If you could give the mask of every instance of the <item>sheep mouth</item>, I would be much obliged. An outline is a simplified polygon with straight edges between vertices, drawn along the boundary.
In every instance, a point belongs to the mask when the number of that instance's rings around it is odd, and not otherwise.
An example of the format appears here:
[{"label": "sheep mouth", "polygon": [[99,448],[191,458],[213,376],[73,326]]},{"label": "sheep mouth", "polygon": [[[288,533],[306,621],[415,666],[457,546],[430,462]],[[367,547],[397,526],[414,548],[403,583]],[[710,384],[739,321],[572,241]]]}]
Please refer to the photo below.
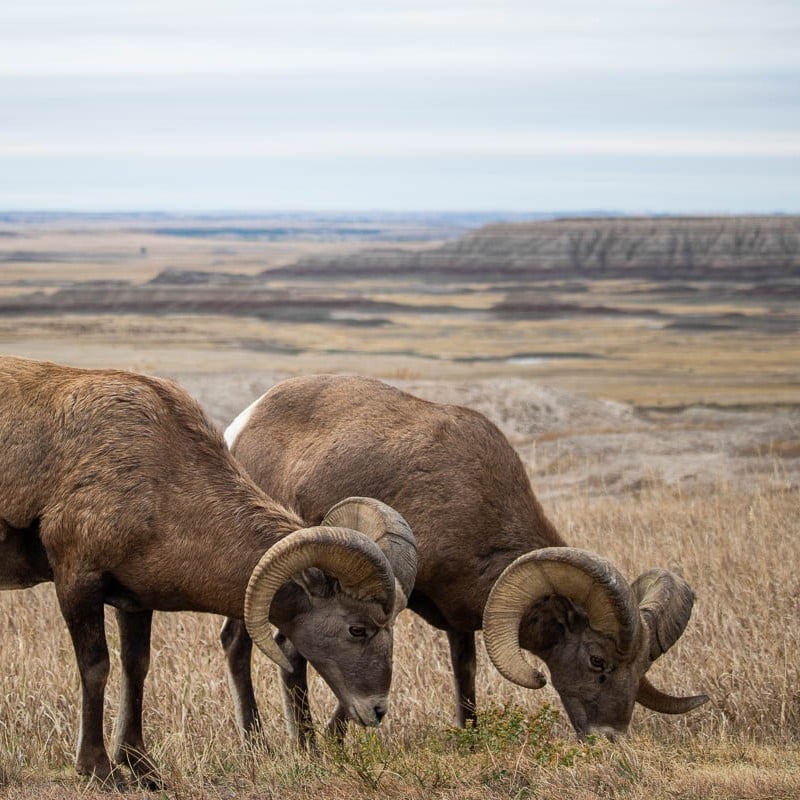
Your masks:
[{"label": "sheep mouth", "polygon": [[578,735],[581,740],[585,740],[590,736],[603,737],[613,743],[619,741],[624,738],[626,734],[626,730],[609,725],[589,725],[583,730],[578,732]]},{"label": "sheep mouth", "polygon": [[352,721],[364,727],[378,727],[384,715],[376,713],[375,704],[368,703],[363,705],[359,705],[353,704],[348,707],[348,715]]}]

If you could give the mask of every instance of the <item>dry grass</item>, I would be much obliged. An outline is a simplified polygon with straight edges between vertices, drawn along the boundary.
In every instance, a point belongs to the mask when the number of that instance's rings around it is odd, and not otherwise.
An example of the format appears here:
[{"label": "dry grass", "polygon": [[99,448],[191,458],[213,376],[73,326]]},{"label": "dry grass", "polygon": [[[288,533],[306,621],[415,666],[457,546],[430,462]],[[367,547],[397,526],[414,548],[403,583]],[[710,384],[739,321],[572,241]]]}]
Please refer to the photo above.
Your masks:
[{"label": "dry grass", "polygon": [[[315,760],[295,751],[286,740],[273,666],[263,656],[255,658],[255,679],[271,751],[243,748],[236,733],[217,634],[221,620],[202,615],[157,615],[145,713],[146,735],[176,798],[521,798],[652,800],[656,798],[800,798],[799,590],[800,530],[796,479],[771,482],[794,489],[771,491],[761,471],[743,494],[726,485],[681,493],[647,470],[649,453],[634,448],[641,492],[609,497],[609,453],[577,448],[570,431],[559,429],[536,440],[516,441],[543,491],[551,493],[546,507],[570,543],[591,548],[613,559],[629,577],[657,564],[681,571],[697,591],[697,607],[684,637],[652,672],[656,685],[675,692],[708,692],[713,702],[686,717],[668,718],[637,708],[628,741],[577,745],[567,724],[541,707],[561,708],[550,687],[534,694],[503,681],[479,647],[479,702],[487,712],[479,732],[453,733],[450,663],[444,637],[407,612],[397,626],[393,708],[378,734],[353,731],[344,752],[327,751]],[[798,404],[800,344],[795,333],[667,328],[646,316],[499,319],[480,313],[506,295],[481,282],[443,296],[413,281],[339,281],[328,290],[419,306],[420,313],[390,314],[393,326],[369,328],[220,316],[64,315],[0,318],[0,351],[85,366],[115,366],[158,374],[202,373],[211,383],[204,401],[219,421],[227,421],[263,390],[264,375],[335,371],[399,378],[473,381],[513,377],[647,406],[692,404]],[[0,592],[0,799],[107,797],[75,775],[72,766],[78,721],[78,679],[71,646],[50,585],[25,592]],[[3,283],[49,291],[66,281],[113,278],[144,282],[166,267],[254,273],[313,253],[356,250],[366,243],[222,242],[164,237],[96,225],[85,230],[29,229],[5,248],[42,254],[41,261],[3,264]],[[670,297],[657,282],[597,281],[587,284],[591,304],[697,314],[765,314],[764,300]],[[768,441],[742,439],[739,455],[776,459],[776,474],[798,457],[796,436],[781,431]],[[113,667],[107,697],[109,741],[115,716],[119,676],[115,624],[108,622]],[[585,353],[597,356],[524,364],[503,361],[517,353]],[[318,721],[333,709],[332,696],[320,680],[314,679],[312,701]],[[470,310],[467,314],[432,314],[422,308],[442,302]],[[583,495],[550,479],[582,473]],[[551,302],[577,302],[567,286],[547,289]],[[47,260],[64,252],[87,254],[71,264]],[[666,443],[680,434],[666,417],[661,435]],[[261,342],[290,352],[251,349]],[[222,380],[226,391],[212,391],[211,378]],[[775,300],[778,312],[797,303]],[[13,295],[20,287],[3,285],[2,294]]]},{"label": "dry grass", "polygon": [[[380,314],[392,320],[394,325],[367,329],[329,323],[272,321],[253,318],[203,315],[63,314],[47,317],[0,317],[0,351],[84,366],[121,366],[149,372],[186,370],[187,365],[201,365],[206,372],[265,371],[293,374],[320,372],[351,372],[385,377],[399,374],[410,378],[472,380],[500,377],[520,377],[592,396],[651,406],[675,406],[698,403],[720,403],[726,405],[797,404],[800,396],[796,365],[800,362],[800,342],[795,334],[761,334],[745,330],[683,334],[649,327],[647,321],[609,319],[497,321],[480,318],[419,314]],[[564,352],[590,353],[600,357],[556,358],[539,363],[522,364],[505,360],[519,352],[545,354]]]},{"label": "dry grass", "polygon": [[[286,743],[273,667],[262,657],[255,658],[256,681],[272,752],[243,749],[237,737],[216,635],[220,620],[202,615],[157,615],[146,709],[146,733],[176,797],[387,797],[696,798],[790,798],[800,796],[800,663],[797,658],[800,534],[797,491],[738,493],[722,485],[704,494],[684,494],[662,489],[614,498],[575,498],[550,504],[549,511],[571,543],[596,549],[611,558],[631,577],[656,564],[681,571],[698,592],[695,612],[684,637],[652,672],[656,684],[674,692],[707,691],[713,702],[686,717],[668,718],[637,708],[629,740],[622,744],[575,744],[565,723],[541,705],[559,703],[549,688],[535,694],[506,683],[489,665],[480,647],[478,698],[488,712],[478,732],[449,731],[451,708],[450,674],[444,637],[407,612],[398,623],[393,704],[388,720],[377,734],[355,731],[342,752],[328,750],[316,760],[296,752]],[[0,595],[0,798],[93,796],[96,792],[71,773],[77,727],[78,682],[71,647],[50,586]],[[320,680],[314,679],[313,703],[318,720],[331,710],[333,698]],[[108,691],[109,731],[113,724],[119,674],[114,662]],[[113,657],[117,650],[115,625],[107,624]]]},{"label": "dry grass", "polygon": [[[148,281],[167,268],[193,270],[214,270],[256,274],[264,270],[284,266],[308,256],[352,253],[370,246],[368,242],[352,241],[301,241],[294,239],[278,241],[261,240],[257,241],[161,236],[149,231],[158,224],[118,224],[84,220],[78,224],[66,220],[62,223],[14,225],[16,236],[0,243],[0,254],[25,253],[25,259],[1,264],[4,281],[34,281],[38,286],[57,287],[65,281],[123,279],[138,283]],[[406,247],[434,246],[436,241]]]}]

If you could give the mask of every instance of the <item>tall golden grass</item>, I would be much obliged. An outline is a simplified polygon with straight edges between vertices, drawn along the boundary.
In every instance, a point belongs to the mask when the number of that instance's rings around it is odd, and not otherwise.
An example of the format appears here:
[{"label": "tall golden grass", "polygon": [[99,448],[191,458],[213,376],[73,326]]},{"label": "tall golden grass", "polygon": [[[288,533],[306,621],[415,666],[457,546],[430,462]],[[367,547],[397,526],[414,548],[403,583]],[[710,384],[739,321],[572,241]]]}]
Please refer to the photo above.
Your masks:
[{"label": "tall golden grass", "polygon": [[[480,707],[488,710],[478,732],[453,732],[450,666],[444,636],[406,611],[397,625],[392,707],[385,723],[378,732],[352,731],[343,750],[327,747],[315,758],[296,751],[286,739],[274,667],[263,657],[255,656],[254,669],[268,747],[243,747],[236,732],[217,635],[220,619],[190,614],[157,614],[145,711],[146,735],[175,797],[200,798],[259,797],[304,798],[394,797],[625,798],[792,798],[800,796],[800,618],[800,522],[797,490],[773,491],[720,486],[703,493],[685,493],[662,487],[620,497],[559,499],[548,504],[550,514],[571,544],[596,550],[614,561],[630,579],[652,565],[680,571],[697,592],[696,607],[684,637],[650,672],[655,684],[674,693],[705,691],[713,700],[685,717],[664,717],[637,707],[628,740],[620,744],[576,743],[566,722],[541,706],[561,707],[550,687],[535,693],[510,685],[491,667],[480,645],[478,689]],[[70,643],[50,585],[0,595],[0,798],[103,796],[71,770],[78,723],[78,680]],[[109,613],[108,631],[113,663],[107,696],[109,739],[115,715],[119,674],[115,625]],[[312,702],[318,721],[333,708],[331,692],[315,677]]]}]

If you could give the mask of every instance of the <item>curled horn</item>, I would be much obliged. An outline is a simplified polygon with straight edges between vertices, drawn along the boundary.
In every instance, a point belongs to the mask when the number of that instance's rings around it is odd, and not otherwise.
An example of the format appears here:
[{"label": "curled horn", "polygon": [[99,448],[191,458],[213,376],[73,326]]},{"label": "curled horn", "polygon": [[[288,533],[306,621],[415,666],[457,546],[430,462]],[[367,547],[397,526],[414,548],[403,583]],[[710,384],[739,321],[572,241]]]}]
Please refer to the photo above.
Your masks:
[{"label": "curled horn", "polygon": [[[686,582],[679,576],[664,569],[651,569],[639,576],[633,584],[632,589],[638,601],[640,611],[650,630],[649,657],[652,662],[669,649],[682,634],[688,622],[694,602],[694,594]],[[636,699],[641,705],[658,712],[668,714],[683,714],[709,701],[705,694],[687,697],[678,697],[667,694],[654,687],[644,675],[640,681]]]},{"label": "curled horn", "polygon": [[417,568],[417,547],[416,540],[409,526],[403,517],[391,507],[373,498],[351,497],[341,501],[331,508],[320,525],[347,528],[361,532],[375,542],[389,560],[397,582],[395,614],[404,609],[415,583]]},{"label": "curled horn", "polygon": [[640,680],[636,701],[648,709],[665,714],[681,714],[686,713],[709,701],[708,696],[703,694],[694,696],[684,697],[671,696],[655,688],[644,675]]},{"label": "curled horn", "polygon": [[251,638],[266,655],[288,672],[292,671],[291,665],[273,639],[269,613],[274,596],[283,584],[305,569],[315,567],[337,579],[345,592],[358,599],[377,601],[387,615],[392,612],[395,602],[395,580],[391,564],[378,546],[365,535],[353,530],[329,527],[314,527],[293,532],[268,549],[252,572],[245,595],[245,623]]},{"label": "curled horn", "polygon": [[536,550],[521,556],[509,565],[495,583],[486,605],[483,618],[484,638],[488,654],[496,667],[508,680],[530,688],[540,688],[546,682],[543,674],[528,663],[519,644],[519,627],[524,615],[535,603],[549,596],[564,596],[582,607],[592,628],[613,638],[622,658],[628,657],[635,651],[640,635],[640,619],[634,596],[626,580],[610,563],[590,552],[571,547],[554,547]]},{"label": "curled horn", "polygon": [[640,612],[647,622],[650,629],[650,660],[654,661],[670,648],[682,634],[690,617],[694,601],[694,593],[686,582],[680,576],[663,569],[652,569],[645,572],[634,581],[631,587],[637,600]]}]

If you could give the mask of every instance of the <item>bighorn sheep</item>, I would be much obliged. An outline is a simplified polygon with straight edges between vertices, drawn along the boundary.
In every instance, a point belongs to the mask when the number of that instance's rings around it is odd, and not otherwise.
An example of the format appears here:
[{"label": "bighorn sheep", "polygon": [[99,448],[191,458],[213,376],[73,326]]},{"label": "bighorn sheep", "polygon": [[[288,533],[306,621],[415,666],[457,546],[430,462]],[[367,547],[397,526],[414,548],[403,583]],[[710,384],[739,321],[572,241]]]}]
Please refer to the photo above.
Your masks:
[{"label": "bighorn sheep", "polygon": [[75,369],[47,363],[0,356],[0,588],[22,588],[51,579],[72,639],[82,683],[82,712],[76,768],[103,781],[118,780],[103,743],[103,697],[109,666],[103,620],[105,603],[115,607],[121,636],[122,690],[115,759],[127,765],[141,785],[159,786],[158,771],[145,750],[141,725],[143,686],[149,663],[150,626],[153,610],[211,612],[243,620],[257,645],[288,672],[292,668],[272,637],[272,624],[278,628],[277,641],[290,637],[294,652],[313,663],[353,719],[365,725],[377,725],[386,711],[391,669],[393,619],[413,587],[417,556],[413,537],[400,515],[375,500],[353,499],[340,502],[321,526],[307,529],[301,518],[262,492],[243,471],[196,403],[172,382],[119,371]]},{"label": "bighorn sheep", "polygon": [[[648,570],[630,586],[612,565],[595,555],[566,545],[536,500],[520,458],[496,426],[472,409],[424,401],[376,380],[325,375],[290,379],[278,384],[242,413],[225,434],[233,453],[260,487],[294,507],[308,520],[319,520],[333,498],[356,492],[380,498],[401,512],[415,531],[419,552],[418,574],[408,607],[448,634],[456,687],[458,723],[475,718],[475,631],[483,626],[488,653],[501,673],[512,681],[535,689],[545,684],[544,676],[524,659],[519,646],[543,659],[577,734],[601,732],[611,737],[626,732],[635,701],[663,713],[683,713],[705,702],[706,697],[674,698],[657,691],[644,676],[651,663],[674,644],[688,623],[694,596],[684,579],[664,570]],[[247,688],[249,674],[243,669],[231,676],[240,704],[249,709],[256,702]],[[227,651],[247,654],[247,636],[240,626],[226,640]],[[308,706],[301,701],[292,709],[296,719],[310,726]],[[303,685],[302,659],[295,659],[293,686]]]}]

